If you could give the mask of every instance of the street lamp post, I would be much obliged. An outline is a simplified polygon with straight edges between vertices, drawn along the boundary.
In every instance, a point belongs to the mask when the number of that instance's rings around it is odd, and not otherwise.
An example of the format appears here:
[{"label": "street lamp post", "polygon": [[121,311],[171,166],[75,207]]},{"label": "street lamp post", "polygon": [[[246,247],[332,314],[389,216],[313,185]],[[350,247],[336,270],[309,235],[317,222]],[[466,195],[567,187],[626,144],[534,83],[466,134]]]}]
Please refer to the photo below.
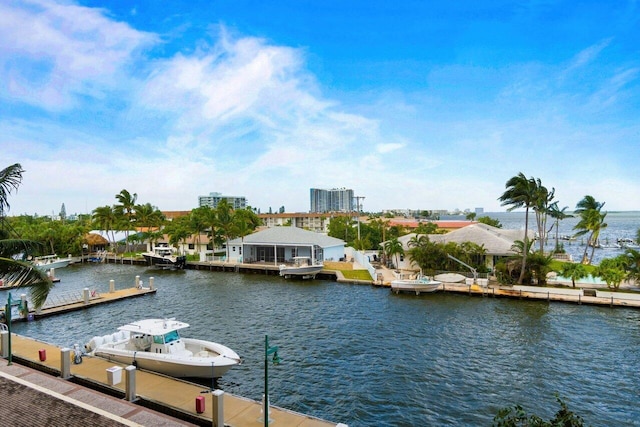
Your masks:
[{"label": "street lamp post", "polygon": [[12,365],[12,359],[11,336],[11,323],[12,305],[13,305],[11,296],[11,292],[8,293],[8,298],[5,310],[5,319],[7,327],[8,333],[8,365]]},{"label": "street lamp post", "polygon": [[269,336],[265,335],[265,370],[264,399],[263,410],[264,426],[268,427],[269,421],[269,405],[268,382],[268,355],[273,354],[272,360],[275,365],[279,364],[281,360],[278,355],[278,346],[269,347],[268,341],[268,337]]},{"label": "street lamp post", "polygon": [[363,200],[366,198],[363,196],[355,196],[356,201],[357,219],[357,224],[358,230],[357,228],[358,234],[358,241],[360,241],[360,211],[361,207],[360,202],[361,198]]}]

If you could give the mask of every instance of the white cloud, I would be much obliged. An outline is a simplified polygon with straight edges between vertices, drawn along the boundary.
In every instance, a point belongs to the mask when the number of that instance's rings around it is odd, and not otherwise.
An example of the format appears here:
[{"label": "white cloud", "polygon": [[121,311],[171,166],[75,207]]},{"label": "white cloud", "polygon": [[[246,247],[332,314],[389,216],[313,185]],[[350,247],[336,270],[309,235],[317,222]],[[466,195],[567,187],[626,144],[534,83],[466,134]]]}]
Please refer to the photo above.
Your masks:
[{"label": "white cloud", "polygon": [[102,10],[44,0],[0,3],[0,70],[4,88],[0,84],[0,95],[53,110],[68,108],[74,104],[74,97],[86,95],[101,98],[106,88],[115,89],[119,71],[131,62],[133,53],[143,47],[157,41],[155,36],[132,29],[127,24],[116,22],[106,17]]}]

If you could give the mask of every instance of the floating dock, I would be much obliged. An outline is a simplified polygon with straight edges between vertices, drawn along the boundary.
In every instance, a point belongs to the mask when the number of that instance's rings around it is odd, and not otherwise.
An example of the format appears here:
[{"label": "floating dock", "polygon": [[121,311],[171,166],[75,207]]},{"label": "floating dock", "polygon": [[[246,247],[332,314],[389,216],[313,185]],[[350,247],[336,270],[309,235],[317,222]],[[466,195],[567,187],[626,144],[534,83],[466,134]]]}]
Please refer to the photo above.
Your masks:
[{"label": "floating dock", "polygon": [[[195,425],[211,426],[213,414],[212,396],[204,386],[143,370],[135,370],[135,397],[132,401],[139,405]],[[59,347],[12,333],[12,358],[16,363],[60,377],[62,372],[62,351]],[[112,362],[96,357],[83,356],[82,363],[70,365],[70,377],[68,381],[121,398],[126,398],[126,381],[111,385],[109,379],[109,372],[115,365],[124,369],[125,365]],[[263,424],[262,403],[227,393],[223,394],[223,409],[224,425],[240,427],[247,426],[258,426]],[[269,424],[297,427],[316,427],[347,426],[343,424],[338,424],[270,405]],[[198,413],[196,401],[201,400],[204,396],[204,412]]]},{"label": "floating dock", "polygon": [[[101,293],[95,289],[86,288],[61,295],[50,295],[51,303],[48,299],[40,310],[36,310],[29,308],[27,312],[23,312],[18,315],[12,312],[12,321],[19,321],[32,320],[68,312],[81,310],[98,305],[119,301],[125,299],[143,296],[156,293],[157,289],[151,284],[147,289],[138,285],[138,278],[136,278],[136,283],[134,287],[116,290],[111,282],[110,285],[110,291],[105,293]],[[0,308],[0,315],[4,319],[5,306]],[[29,288],[17,288],[26,291]]]},{"label": "floating dock", "polygon": [[565,288],[517,285],[507,286],[490,284],[486,286],[462,283],[443,283],[442,291],[452,293],[489,297],[562,302],[567,303],[616,307],[640,308],[640,293],[619,291],[615,292],[588,288]]}]

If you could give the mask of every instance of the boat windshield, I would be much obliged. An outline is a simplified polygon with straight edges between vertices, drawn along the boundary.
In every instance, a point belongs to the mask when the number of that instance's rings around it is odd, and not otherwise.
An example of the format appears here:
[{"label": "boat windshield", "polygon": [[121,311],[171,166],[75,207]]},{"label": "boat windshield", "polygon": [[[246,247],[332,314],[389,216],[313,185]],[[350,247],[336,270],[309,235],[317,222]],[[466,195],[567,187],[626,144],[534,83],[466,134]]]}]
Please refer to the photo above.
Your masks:
[{"label": "boat windshield", "polygon": [[163,335],[156,335],[153,337],[155,345],[156,344],[168,344],[175,341],[179,340],[180,338],[179,334],[177,330],[175,330]]}]

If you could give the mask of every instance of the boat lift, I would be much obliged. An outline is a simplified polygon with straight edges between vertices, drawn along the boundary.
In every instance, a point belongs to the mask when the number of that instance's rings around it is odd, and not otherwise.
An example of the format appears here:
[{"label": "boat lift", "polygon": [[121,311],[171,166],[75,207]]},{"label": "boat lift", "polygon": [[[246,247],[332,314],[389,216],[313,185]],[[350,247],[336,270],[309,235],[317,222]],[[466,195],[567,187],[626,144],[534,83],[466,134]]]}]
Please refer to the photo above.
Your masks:
[{"label": "boat lift", "polygon": [[477,285],[478,284],[477,279],[477,270],[469,265],[458,259],[454,257],[447,253],[447,257],[470,269],[473,275],[473,285]]}]

